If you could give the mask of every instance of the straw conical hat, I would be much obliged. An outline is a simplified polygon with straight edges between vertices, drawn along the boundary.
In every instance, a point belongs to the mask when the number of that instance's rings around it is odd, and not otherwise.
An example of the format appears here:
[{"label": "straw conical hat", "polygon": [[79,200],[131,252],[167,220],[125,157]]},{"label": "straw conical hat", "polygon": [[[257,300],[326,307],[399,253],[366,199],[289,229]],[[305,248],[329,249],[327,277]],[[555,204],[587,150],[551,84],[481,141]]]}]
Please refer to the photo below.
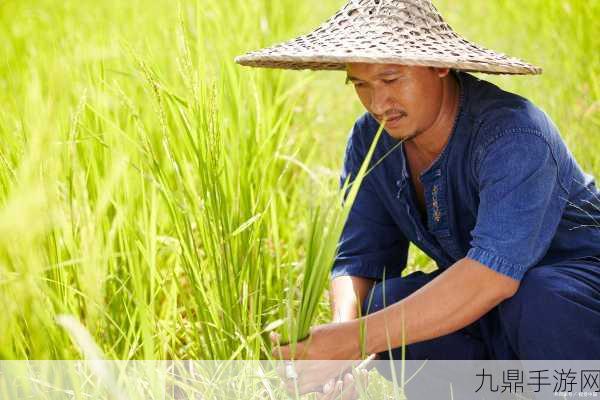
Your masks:
[{"label": "straw conical hat", "polygon": [[278,45],[246,54],[236,58],[236,62],[246,66],[291,69],[334,70],[344,70],[346,63],[358,62],[445,67],[469,71],[502,74],[540,74],[542,69],[517,59],[484,48],[468,41],[456,34],[441,16],[430,0],[350,0],[345,6],[326,22],[310,33]]}]

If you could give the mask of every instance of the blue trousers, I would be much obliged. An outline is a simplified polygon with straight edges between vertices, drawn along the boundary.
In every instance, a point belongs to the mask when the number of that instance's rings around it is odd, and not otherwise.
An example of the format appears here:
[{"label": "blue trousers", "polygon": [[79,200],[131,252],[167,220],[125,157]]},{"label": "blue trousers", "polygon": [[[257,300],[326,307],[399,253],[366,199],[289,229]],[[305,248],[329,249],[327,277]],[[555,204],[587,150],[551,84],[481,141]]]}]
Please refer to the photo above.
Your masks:
[{"label": "blue trousers", "polygon": [[[487,360],[491,359],[504,360],[600,360],[600,261],[593,258],[552,265],[535,266],[526,273],[516,294],[501,303],[474,323],[453,333],[430,340],[406,346],[406,360]],[[377,311],[408,296],[440,274],[439,270],[431,274],[414,273],[404,278],[390,279],[376,285],[363,304],[363,315]],[[394,360],[401,360],[401,349],[394,349],[391,354]],[[379,354],[382,359],[389,359],[389,352]]]}]

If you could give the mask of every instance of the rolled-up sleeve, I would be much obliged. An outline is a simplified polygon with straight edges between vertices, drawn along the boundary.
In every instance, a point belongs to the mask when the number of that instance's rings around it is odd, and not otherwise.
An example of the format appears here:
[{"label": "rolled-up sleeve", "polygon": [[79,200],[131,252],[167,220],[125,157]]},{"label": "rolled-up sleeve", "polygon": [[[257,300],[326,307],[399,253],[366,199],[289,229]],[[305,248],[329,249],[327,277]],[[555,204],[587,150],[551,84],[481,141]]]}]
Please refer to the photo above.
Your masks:
[{"label": "rolled-up sleeve", "polygon": [[549,143],[540,135],[533,131],[510,131],[500,136],[487,146],[476,168],[479,187],[479,205],[476,225],[471,233],[472,239],[467,256],[485,265],[494,270],[517,280],[521,280],[526,271],[541,260],[550,246],[560,222],[568,196],[568,191],[561,178],[562,167],[555,157]]},{"label": "rolled-up sleeve", "polygon": [[[408,250],[408,242],[398,228],[377,193],[373,174],[369,174],[364,179],[350,212],[339,242],[338,251],[331,273],[331,278],[345,275],[362,277],[377,280],[400,276],[403,269],[406,265]],[[370,143],[363,145],[357,135],[356,126],[354,132],[350,135],[345,155],[344,164],[340,180],[341,186],[348,178],[351,182],[360,167]]]}]

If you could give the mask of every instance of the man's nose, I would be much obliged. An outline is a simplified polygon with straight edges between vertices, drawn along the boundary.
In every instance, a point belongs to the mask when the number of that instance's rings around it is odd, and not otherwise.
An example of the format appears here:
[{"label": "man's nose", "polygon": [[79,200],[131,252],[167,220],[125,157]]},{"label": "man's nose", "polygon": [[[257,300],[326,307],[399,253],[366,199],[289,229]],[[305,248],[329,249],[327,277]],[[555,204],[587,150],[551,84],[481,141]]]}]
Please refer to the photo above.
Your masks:
[{"label": "man's nose", "polygon": [[383,89],[378,89],[373,91],[371,101],[371,112],[376,115],[382,118],[387,110],[388,95],[387,90]]}]

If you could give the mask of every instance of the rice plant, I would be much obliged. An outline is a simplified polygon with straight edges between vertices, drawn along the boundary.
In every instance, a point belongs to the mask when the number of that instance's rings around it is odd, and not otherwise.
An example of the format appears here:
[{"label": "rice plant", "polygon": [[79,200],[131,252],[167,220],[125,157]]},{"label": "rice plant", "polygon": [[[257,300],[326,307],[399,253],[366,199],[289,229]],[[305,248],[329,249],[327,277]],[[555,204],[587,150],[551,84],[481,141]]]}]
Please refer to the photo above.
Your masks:
[{"label": "rice plant", "polygon": [[340,192],[342,197],[322,206],[318,206],[312,213],[309,233],[306,241],[307,247],[304,269],[302,271],[301,295],[297,315],[290,315],[288,323],[284,325],[283,341],[294,345],[298,342],[307,338],[314,323],[319,310],[318,306],[328,283],[328,278],[336,256],[339,241],[347,218],[365,177],[376,165],[379,160],[371,167],[372,156],[383,130],[385,122],[380,127],[373,140],[360,168],[350,182],[349,178],[343,185]]}]

